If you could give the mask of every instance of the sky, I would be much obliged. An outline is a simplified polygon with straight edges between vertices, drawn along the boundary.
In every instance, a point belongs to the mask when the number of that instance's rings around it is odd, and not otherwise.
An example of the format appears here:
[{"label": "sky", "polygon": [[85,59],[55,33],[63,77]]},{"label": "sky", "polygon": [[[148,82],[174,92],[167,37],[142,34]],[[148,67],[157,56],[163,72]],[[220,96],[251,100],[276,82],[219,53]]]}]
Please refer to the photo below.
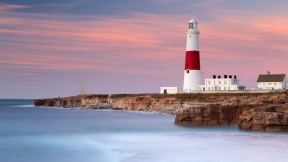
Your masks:
[{"label": "sky", "polygon": [[19,0],[0,0],[0,98],[38,98],[76,95],[80,93],[80,86],[82,81],[88,94],[142,93],[159,93],[159,86],[183,86],[186,35],[189,20],[194,17],[198,20],[200,35],[200,51],[202,78],[211,78],[213,74],[220,75],[236,75],[240,80],[241,84],[249,88],[257,87],[256,81],[259,74],[264,74],[268,72],[280,74],[288,74],[287,66],[288,58],[288,0],[241,0],[147,0],[143,1],[127,0],[33,0],[26,1]]}]

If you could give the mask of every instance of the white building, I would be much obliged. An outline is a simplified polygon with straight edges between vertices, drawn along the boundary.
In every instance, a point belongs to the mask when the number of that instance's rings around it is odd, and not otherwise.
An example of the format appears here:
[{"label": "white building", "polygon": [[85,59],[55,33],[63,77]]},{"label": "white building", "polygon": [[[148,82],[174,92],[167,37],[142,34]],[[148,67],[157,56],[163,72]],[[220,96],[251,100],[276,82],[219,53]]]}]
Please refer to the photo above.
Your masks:
[{"label": "white building", "polygon": [[219,76],[213,75],[213,78],[205,79],[205,85],[201,85],[199,86],[199,90],[204,91],[214,91],[231,90],[244,90],[245,88],[244,86],[240,86],[239,81],[236,75],[234,75],[234,78],[232,75],[226,76],[228,75],[224,75],[223,79],[219,74]]},{"label": "white building", "polygon": [[160,87],[160,94],[177,94],[178,92],[178,88],[176,87]]},{"label": "white building", "polygon": [[287,79],[285,74],[271,74],[267,73],[269,74],[260,74],[257,80],[257,89],[262,90],[270,90],[279,89],[283,89],[287,87]]}]

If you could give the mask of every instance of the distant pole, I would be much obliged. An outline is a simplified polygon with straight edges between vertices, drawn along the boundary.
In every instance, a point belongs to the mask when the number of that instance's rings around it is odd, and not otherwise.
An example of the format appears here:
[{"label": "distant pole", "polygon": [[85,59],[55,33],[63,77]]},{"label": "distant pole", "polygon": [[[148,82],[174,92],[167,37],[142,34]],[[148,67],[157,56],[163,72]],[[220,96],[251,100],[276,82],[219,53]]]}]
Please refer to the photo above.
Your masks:
[{"label": "distant pole", "polygon": [[83,96],[86,94],[85,86],[83,81],[82,80],[80,87],[80,95]]}]

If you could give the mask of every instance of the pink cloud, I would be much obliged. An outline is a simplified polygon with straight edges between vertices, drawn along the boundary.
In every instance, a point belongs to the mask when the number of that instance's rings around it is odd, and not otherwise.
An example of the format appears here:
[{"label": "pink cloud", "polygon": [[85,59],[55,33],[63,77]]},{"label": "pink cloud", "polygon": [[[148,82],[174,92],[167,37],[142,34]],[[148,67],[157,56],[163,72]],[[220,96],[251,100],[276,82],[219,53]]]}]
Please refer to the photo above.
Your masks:
[{"label": "pink cloud", "polygon": [[[185,50],[187,23],[190,17],[186,15],[179,15],[167,16],[139,13],[135,13],[130,17],[112,16],[103,19],[97,17],[86,20],[78,20],[69,15],[64,19],[59,19],[47,16],[48,18],[43,19],[29,15],[24,16],[15,14],[9,17],[0,17],[0,24],[6,26],[16,26],[19,28],[6,28],[0,29],[0,33],[6,41],[5,48],[1,48],[0,73],[12,67],[20,67],[29,70],[34,69],[41,71],[77,73],[85,72],[89,72],[93,74],[99,72],[107,72],[115,74],[138,75],[143,75],[143,79],[152,76],[159,80],[165,80],[169,78],[181,84],[182,78],[183,63],[185,55]],[[274,72],[282,72],[286,65],[287,55],[283,56],[288,50],[285,40],[288,40],[287,31],[287,21],[284,16],[274,21],[277,26],[265,25],[265,16],[247,20],[242,17],[227,16],[222,19],[218,19],[214,21],[202,21],[199,18],[201,59],[202,68],[207,78],[213,74],[231,73],[236,74],[250,81],[250,85],[254,84],[252,79],[246,78],[255,78],[255,75],[268,69]],[[268,51],[275,51],[273,55]],[[105,76],[109,78],[110,74]]]},{"label": "pink cloud", "polygon": [[10,11],[16,9],[30,8],[28,7],[30,6],[22,5],[17,5],[9,4],[5,4],[1,3],[3,4],[0,3],[0,12],[5,12]]}]

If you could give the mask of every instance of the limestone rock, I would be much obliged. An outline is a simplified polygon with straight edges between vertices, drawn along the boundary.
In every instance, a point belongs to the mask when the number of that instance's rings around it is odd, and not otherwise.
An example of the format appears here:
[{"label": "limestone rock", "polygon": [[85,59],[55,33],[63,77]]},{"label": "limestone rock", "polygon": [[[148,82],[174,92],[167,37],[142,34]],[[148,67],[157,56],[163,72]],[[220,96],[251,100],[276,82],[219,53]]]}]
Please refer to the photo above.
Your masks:
[{"label": "limestone rock", "polygon": [[240,115],[239,120],[239,127],[240,129],[251,130],[272,131],[288,131],[288,115],[287,111],[280,111],[284,109],[288,110],[287,109],[288,104],[283,106],[278,107],[278,108],[274,106],[272,107],[266,108],[268,107],[261,108],[245,111]]}]

